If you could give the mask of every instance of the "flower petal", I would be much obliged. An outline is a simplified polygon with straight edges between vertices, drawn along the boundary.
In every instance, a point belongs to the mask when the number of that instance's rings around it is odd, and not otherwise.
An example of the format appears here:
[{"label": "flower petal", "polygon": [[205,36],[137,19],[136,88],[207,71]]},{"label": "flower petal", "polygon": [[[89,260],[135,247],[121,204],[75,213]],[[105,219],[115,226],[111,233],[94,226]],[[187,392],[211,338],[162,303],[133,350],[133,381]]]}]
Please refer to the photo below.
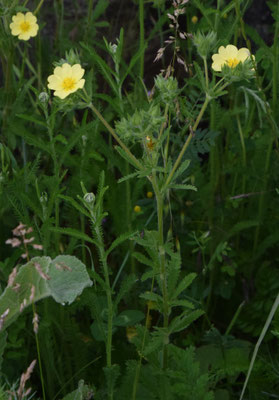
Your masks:
[{"label": "flower petal", "polygon": [[56,90],[54,93],[55,96],[57,96],[62,99],[66,98],[70,93],[63,90]]},{"label": "flower petal", "polygon": [[37,24],[33,26],[32,26],[28,32],[31,37],[35,37],[37,34],[38,30],[38,26]]},{"label": "flower petal", "polygon": [[38,21],[37,20],[36,16],[31,13],[32,12],[27,12],[25,15],[25,21],[31,23],[29,24],[34,24]]},{"label": "flower petal", "polygon": [[77,81],[76,88],[76,89],[80,89],[84,87],[85,81],[85,79],[81,79],[78,83]]},{"label": "flower petal", "polygon": [[49,89],[56,90],[60,90],[62,87],[62,82],[61,78],[55,75],[52,75],[48,77],[48,85],[47,85]]},{"label": "flower petal", "polygon": [[12,35],[16,36],[20,34],[21,32],[21,30],[18,24],[14,22],[12,22],[9,26],[11,30]]},{"label": "flower petal", "polygon": [[22,33],[17,37],[21,40],[25,40],[25,41],[30,39],[30,33],[28,32],[24,33]]},{"label": "flower petal", "polygon": [[17,13],[17,14],[12,17],[12,21],[18,23],[20,23],[24,21],[24,14],[20,12]]},{"label": "flower petal", "polygon": [[242,48],[238,50],[237,59],[242,62],[244,62],[249,56],[250,58],[250,51],[246,48]]},{"label": "flower petal", "polygon": [[62,68],[62,70],[65,78],[66,77],[72,77],[72,68],[70,64],[66,63],[64,63],[61,68]]},{"label": "flower petal", "polygon": [[226,53],[226,57],[229,59],[234,58],[237,56],[238,50],[236,46],[232,45],[227,45],[225,49]]},{"label": "flower petal", "polygon": [[222,68],[221,68],[223,64],[221,64],[218,62],[213,62],[212,64],[212,68],[213,70],[218,72],[221,71]]},{"label": "flower petal", "polygon": [[81,68],[80,64],[76,64],[72,66],[72,77],[77,80],[79,80],[83,77],[85,70]]}]

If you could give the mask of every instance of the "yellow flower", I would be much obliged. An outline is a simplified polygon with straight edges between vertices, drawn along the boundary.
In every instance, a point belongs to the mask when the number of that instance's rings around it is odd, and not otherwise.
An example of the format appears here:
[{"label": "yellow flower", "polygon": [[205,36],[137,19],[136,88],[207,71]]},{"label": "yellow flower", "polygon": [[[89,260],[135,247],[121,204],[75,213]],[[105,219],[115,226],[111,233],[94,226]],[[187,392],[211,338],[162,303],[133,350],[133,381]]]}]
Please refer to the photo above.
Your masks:
[{"label": "yellow flower", "polygon": [[148,191],[146,195],[147,195],[147,198],[152,198],[153,196],[153,192],[149,191]]},{"label": "yellow flower", "polygon": [[131,342],[132,339],[136,336],[137,336],[137,332],[135,327],[131,326],[133,327],[126,327],[126,336],[129,342]]},{"label": "yellow flower", "polygon": [[54,74],[48,77],[48,88],[54,90],[54,95],[62,99],[66,98],[69,94],[73,93],[79,89],[83,88],[85,81],[84,79],[80,79],[83,77],[85,70],[81,68],[81,64],[76,64],[72,66],[68,63],[64,63],[61,67],[59,66],[54,69]]},{"label": "yellow flower", "polygon": [[198,22],[198,17],[194,15],[191,19],[192,23],[195,24]]},{"label": "yellow flower", "polygon": [[134,212],[137,213],[141,212],[141,207],[138,205],[137,204],[134,208]]},{"label": "yellow flower", "polygon": [[30,37],[35,37],[37,34],[39,27],[37,23],[37,19],[31,12],[27,12],[26,14],[19,12],[11,18],[13,22],[10,25],[11,32],[13,36],[17,36],[21,40],[25,40],[25,41],[30,39]]},{"label": "yellow flower", "polygon": [[246,48],[242,48],[238,50],[236,46],[232,45],[227,45],[226,47],[222,46],[218,48],[218,54],[214,54],[212,57],[213,62],[212,65],[213,70],[218,72],[221,71],[223,66],[227,65],[231,68],[235,68],[240,62],[244,62],[246,60],[250,57],[250,51]]}]

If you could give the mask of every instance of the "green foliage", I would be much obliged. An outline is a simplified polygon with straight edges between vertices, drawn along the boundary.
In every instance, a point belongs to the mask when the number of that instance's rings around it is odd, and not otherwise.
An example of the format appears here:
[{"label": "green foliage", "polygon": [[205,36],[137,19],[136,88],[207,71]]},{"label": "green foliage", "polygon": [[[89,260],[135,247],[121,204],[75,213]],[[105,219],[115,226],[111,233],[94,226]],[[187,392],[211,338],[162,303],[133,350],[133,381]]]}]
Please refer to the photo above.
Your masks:
[{"label": "green foliage", "polygon": [[[0,85],[0,215],[1,219],[0,302],[0,398],[132,400],[200,400],[232,400],[244,396],[256,400],[264,396],[277,397],[278,316],[275,311],[279,286],[277,261],[278,223],[278,98],[279,94],[278,61],[279,6],[276,0],[264,2],[261,7],[254,1],[177,0],[173,1],[54,1],[51,11],[48,2],[4,1],[0,2],[0,47],[2,79]],[[62,99],[48,88],[48,79],[55,66],[65,63],[82,65],[84,86]],[[10,24],[15,13],[35,13],[40,28],[36,37],[24,42],[11,33]],[[236,64],[233,54],[219,73],[212,70],[212,56],[229,44],[247,48],[255,56]],[[35,358],[38,362],[30,378],[31,393],[17,395],[21,375]],[[15,225],[25,225],[26,232],[17,237]],[[56,85],[78,84],[59,77]],[[31,304],[33,312],[21,312]],[[256,347],[250,362],[254,342]]]}]

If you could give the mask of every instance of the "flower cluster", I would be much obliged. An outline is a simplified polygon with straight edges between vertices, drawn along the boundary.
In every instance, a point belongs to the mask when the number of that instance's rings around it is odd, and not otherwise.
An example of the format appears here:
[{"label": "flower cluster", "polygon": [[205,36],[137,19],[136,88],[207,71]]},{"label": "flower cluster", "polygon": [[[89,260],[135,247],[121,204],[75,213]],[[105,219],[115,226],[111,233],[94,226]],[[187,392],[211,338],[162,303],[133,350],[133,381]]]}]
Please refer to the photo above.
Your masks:
[{"label": "flower cluster", "polygon": [[14,248],[19,247],[23,245],[24,249],[24,251],[21,255],[22,259],[27,259],[29,258],[28,249],[28,245],[32,245],[33,249],[39,250],[43,250],[43,246],[32,242],[36,239],[33,237],[29,238],[25,236],[33,232],[33,228],[32,227],[26,228],[28,227],[24,224],[20,223],[17,227],[12,230],[14,237],[6,240],[5,244],[9,244]]}]

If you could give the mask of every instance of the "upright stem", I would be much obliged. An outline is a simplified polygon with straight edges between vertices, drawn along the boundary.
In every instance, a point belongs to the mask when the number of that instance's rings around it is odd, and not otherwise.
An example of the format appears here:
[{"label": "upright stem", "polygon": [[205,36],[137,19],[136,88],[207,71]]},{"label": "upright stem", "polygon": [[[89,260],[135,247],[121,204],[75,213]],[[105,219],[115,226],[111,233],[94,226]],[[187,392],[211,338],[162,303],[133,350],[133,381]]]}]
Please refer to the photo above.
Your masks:
[{"label": "upright stem", "polygon": [[186,141],[178,156],[172,169],[168,177],[164,186],[166,188],[172,180],[173,176],[179,165],[185,152],[187,149],[192,139],[202,117],[210,101],[210,99],[207,95],[204,103],[197,118],[193,127],[192,130],[188,136]]},{"label": "upright stem", "polygon": [[[163,324],[164,328],[168,328],[169,318],[169,308],[168,301],[167,282],[167,278],[165,262],[164,238],[163,219],[164,194],[159,188],[157,182],[156,172],[153,172],[151,181],[156,198],[157,206],[158,231],[159,237],[159,254],[160,270],[160,274],[162,282],[163,308]],[[163,353],[163,368],[166,369],[167,367],[167,348],[168,347],[164,346]]]},{"label": "upright stem", "polygon": [[246,181],[245,177],[246,177],[245,173],[246,167],[246,150],[244,138],[242,127],[240,121],[239,115],[236,116],[240,138],[242,150],[242,164],[244,173],[243,174],[242,189],[242,193],[246,192],[245,191]]},{"label": "upright stem", "polygon": [[95,0],[88,0],[88,15],[86,27],[84,37],[84,39],[86,39],[89,31],[89,29],[91,22],[93,7],[93,1]]},{"label": "upright stem", "polygon": [[[109,270],[107,262],[107,258],[105,253],[103,239],[99,227],[95,225],[94,227],[99,245],[99,252],[103,270],[106,286],[106,292],[108,311],[107,331],[106,346],[106,364],[109,369],[112,364],[111,358],[112,348],[112,338],[113,316],[113,309],[112,294],[109,276]],[[113,393],[110,393],[108,398],[113,399]],[[95,219],[93,216],[93,221]]]},{"label": "upright stem", "polygon": [[139,0],[139,15],[140,35],[140,40],[139,45],[141,53],[140,60],[140,78],[143,79],[144,73],[144,43],[145,45],[144,38],[144,0]]},{"label": "upright stem", "polygon": [[[38,337],[37,333],[35,332],[36,349],[37,349],[38,360],[40,373],[41,387],[42,385],[43,400],[46,400],[45,390],[44,383],[44,378],[42,368],[42,364],[41,360],[40,349]],[[35,309],[35,305],[33,301],[32,306],[33,311],[33,315],[34,317],[36,312]]]},{"label": "upright stem", "polygon": [[143,168],[141,164],[122,141],[113,129],[107,122],[103,117],[101,114],[95,107],[91,102],[88,106],[96,115],[103,124],[114,138],[126,153],[129,157],[131,159],[132,159],[134,164],[137,165],[138,168],[141,169]]},{"label": "upright stem", "polygon": [[44,0],[41,0],[37,7],[33,13],[35,16],[39,11],[44,2]]}]

